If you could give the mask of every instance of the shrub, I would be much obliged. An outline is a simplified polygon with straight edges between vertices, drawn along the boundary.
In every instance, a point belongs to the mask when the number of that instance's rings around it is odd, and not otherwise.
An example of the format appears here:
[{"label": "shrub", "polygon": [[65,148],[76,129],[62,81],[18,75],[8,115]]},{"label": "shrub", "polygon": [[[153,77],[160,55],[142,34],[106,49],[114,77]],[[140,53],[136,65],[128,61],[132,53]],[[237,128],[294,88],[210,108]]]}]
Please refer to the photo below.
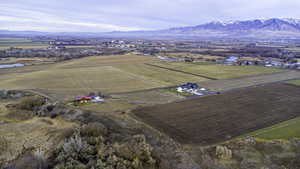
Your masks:
[{"label": "shrub", "polygon": [[94,137],[103,136],[107,135],[108,132],[106,128],[103,124],[99,123],[90,123],[82,127],[81,131],[80,132],[82,136]]},{"label": "shrub", "polygon": [[21,109],[31,111],[35,110],[35,108],[37,108],[45,104],[45,102],[46,102],[44,98],[39,96],[32,96],[30,97],[26,97],[21,100],[18,106]]},{"label": "shrub", "polygon": [[1,137],[0,135],[0,155],[7,150],[9,143],[5,137]]},{"label": "shrub", "polygon": [[79,131],[75,132],[73,136],[65,142],[59,150],[57,155],[55,169],[88,169],[92,168],[111,169],[158,169],[156,160],[152,156],[152,147],[147,143],[145,138],[143,135],[139,135],[133,136],[127,139],[127,141],[111,143],[115,140],[108,141],[105,134],[108,134],[107,130],[102,124],[98,123],[91,123],[91,124],[81,127]]}]

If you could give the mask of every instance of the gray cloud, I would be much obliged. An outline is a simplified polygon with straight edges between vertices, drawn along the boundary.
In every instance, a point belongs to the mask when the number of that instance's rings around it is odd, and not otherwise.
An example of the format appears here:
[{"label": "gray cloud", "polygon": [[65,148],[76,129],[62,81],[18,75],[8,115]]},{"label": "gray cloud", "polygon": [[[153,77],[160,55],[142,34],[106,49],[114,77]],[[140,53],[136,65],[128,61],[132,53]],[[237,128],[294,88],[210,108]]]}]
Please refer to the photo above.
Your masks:
[{"label": "gray cloud", "polygon": [[276,17],[285,18],[298,18],[300,15],[300,0],[294,0],[235,0],[176,0],[112,0],[108,1],[102,0],[53,0],[49,1],[35,0],[1,0],[0,5],[0,29],[21,30],[52,31],[73,31],[94,32],[117,31],[146,30],[164,29],[171,27],[195,25],[215,20],[239,20],[261,18],[272,18]]}]

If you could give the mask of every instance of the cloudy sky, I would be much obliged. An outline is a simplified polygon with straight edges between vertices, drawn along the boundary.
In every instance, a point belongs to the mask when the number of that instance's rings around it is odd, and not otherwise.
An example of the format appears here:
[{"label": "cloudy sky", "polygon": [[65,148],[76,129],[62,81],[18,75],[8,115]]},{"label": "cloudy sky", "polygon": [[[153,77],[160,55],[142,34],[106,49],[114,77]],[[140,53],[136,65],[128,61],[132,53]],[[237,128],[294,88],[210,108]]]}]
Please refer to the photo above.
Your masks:
[{"label": "cloudy sky", "polygon": [[96,32],[119,31],[146,30],[154,30],[175,27],[196,25],[212,21],[221,21],[240,20],[262,18],[300,18],[300,0],[0,0],[0,30],[26,30],[56,32]]}]

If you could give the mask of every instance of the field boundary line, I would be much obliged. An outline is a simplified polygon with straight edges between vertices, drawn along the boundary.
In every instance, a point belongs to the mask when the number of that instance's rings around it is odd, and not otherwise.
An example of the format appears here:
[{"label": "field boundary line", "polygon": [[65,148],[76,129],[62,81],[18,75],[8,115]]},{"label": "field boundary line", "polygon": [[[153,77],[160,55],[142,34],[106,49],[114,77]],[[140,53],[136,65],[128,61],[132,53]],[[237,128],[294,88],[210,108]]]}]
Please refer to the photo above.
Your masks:
[{"label": "field boundary line", "polygon": [[205,78],[211,80],[220,80],[215,78],[214,78],[203,75],[201,75],[193,73],[188,72],[175,69],[171,68],[164,67],[148,63],[143,63],[146,65],[158,68],[167,70],[177,72],[186,74],[195,76]]}]

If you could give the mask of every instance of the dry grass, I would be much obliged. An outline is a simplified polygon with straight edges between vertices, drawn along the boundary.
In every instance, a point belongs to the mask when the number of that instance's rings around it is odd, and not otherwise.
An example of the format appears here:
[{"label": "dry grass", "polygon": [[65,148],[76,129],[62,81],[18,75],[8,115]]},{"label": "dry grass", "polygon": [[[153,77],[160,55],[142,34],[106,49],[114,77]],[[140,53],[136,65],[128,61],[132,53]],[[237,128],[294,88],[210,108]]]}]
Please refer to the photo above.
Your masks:
[{"label": "dry grass", "polygon": [[48,65],[27,66],[19,68],[5,69],[0,70],[0,88],[17,89],[37,89],[53,93],[62,94],[66,97],[70,97],[76,95],[86,94],[92,91],[113,92],[124,92],[160,87],[160,83],[147,79],[139,75],[122,70],[117,67],[120,65],[125,65],[130,63],[133,67],[137,63],[142,63],[150,60],[153,58],[131,55],[119,55],[115,56],[100,56],[84,58],[56,64]]},{"label": "dry grass", "polygon": [[118,66],[118,68],[124,71],[129,72],[133,74],[135,74],[148,80],[149,81],[153,81],[162,85],[162,86],[173,85],[177,85],[182,83],[191,82],[198,82],[203,81],[208,79],[182,73],[169,70],[162,69],[147,65],[143,64],[136,64],[134,65],[122,65]]},{"label": "dry grass", "polygon": [[35,89],[35,88],[48,90],[49,91],[74,95],[85,94],[93,91],[116,92],[124,92],[134,90],[152,88],[157,86],[148,82],[144,81],[137,76],[134,76],[113,67],[109,66],[103,66],[98,68],[97,67],[89,68],[65,69],[51,69],[45,70],[22,74],[6,75],[1,75],[0,78],[1,81],[0,88],[27,89]]},{"label": "dry grass", "polygon": [[37,89],[41,91],[45,91],[50,94],[56,94],[66,99],[77,95],[86,94],[93,91],[101,91],[107,93],[114,93],[134,91],[179,84],[182,83],[192,81],[202,81],[207,79],[172,71],[152,67],[144,64],[145,63],[156,61],[154,58],[134,55],[114,55],[112,56],[98,56],[90,57],[68,61],[50,65],[45,65],[27,66],[19,68],[5,69],[0,70],[0,88],[17,89]]},{"label": "dry grass", "polygon": [[73,128],[75,124],[68,122],[66,122],[60,119],[39,118],[35,118],[30,120],[22,122],[13,122],[0,125],[0,137],[4,138],[8,141],[7,151],[0,153],[0,162],[13,160],[21,153],[24,148],[35,147],[33,148],[44,150],[45,152],[50,151],[55,147],[57,143],[55,141],[56,138],[61,137],[61,135],[65,129]]},{"label": "dry grass", "polygon": [[10,47],[25,48],[47,48],[49,45],[39,42],[32,42],[32,41],[28,39],[18,38],[0,38],[0,50],[4,50],[10,48]]},{"label": "dry grass", "polygon": [[281,72],[284,70],[280,69],[270,68],[259,66],[230,66],[215,64],[207,65],[191,63],[177,62],[159,62],[155,64],[164,67],[171,68],[187,72],[193,73],[219,79],[223,79],[240,77],[247,76],[255,75],[266,74],[277,72]]},{"label": "dry grass", "polygon": [[155,89],[157,90],[143,91],[117,95],[116,97],[126,100],[131,103],[138,105],[145,106],[152,105],[169,103],[172,102],[182,99],[182,97],[174,93],[170,92],[166,89]]},{"label": "dry grass", "polygon": [[180,57],[182,58],[187,57],[197,59],[201,58],[206,59],[224,59],[224,57],[217,56],[205,55],[200,54],[186,53],[168,53],[164,56],[173,57]]},{"label": "dry grass", "polygon": [[287,71],[283,72],[268,74],[256,76],[252,76],[239,78],[231,79],[225,79],[214,81],[207,81],[199,83],[204,87],[215,91],[231,90],[231,89],[247,87],[255,85],[268,83],[272,83],[280,81],[284,81],[293,79],[300,78],[300,72],[298,71]]},{"label": "dry grass", "polygon": [[55,61],[55,59],[47,58],[36,58],[38,57],[32,58],[16,58],[10,57],[12,58],[8,58],[4,60],[0,60],[0,64],[13,64],[17,63],[28,64],[40,64],[44,63],[53,62]]},{"label": "dry grass", "polygon": [[132,104],[127,102],[127,101],[118,100],[114,100],[112,101],[111,101],[103,103],[88,104],[86,105],[80,106],[80,109],[87,110],[103,114],[115,112],[126,112],[137,107],[137,105]]}]

